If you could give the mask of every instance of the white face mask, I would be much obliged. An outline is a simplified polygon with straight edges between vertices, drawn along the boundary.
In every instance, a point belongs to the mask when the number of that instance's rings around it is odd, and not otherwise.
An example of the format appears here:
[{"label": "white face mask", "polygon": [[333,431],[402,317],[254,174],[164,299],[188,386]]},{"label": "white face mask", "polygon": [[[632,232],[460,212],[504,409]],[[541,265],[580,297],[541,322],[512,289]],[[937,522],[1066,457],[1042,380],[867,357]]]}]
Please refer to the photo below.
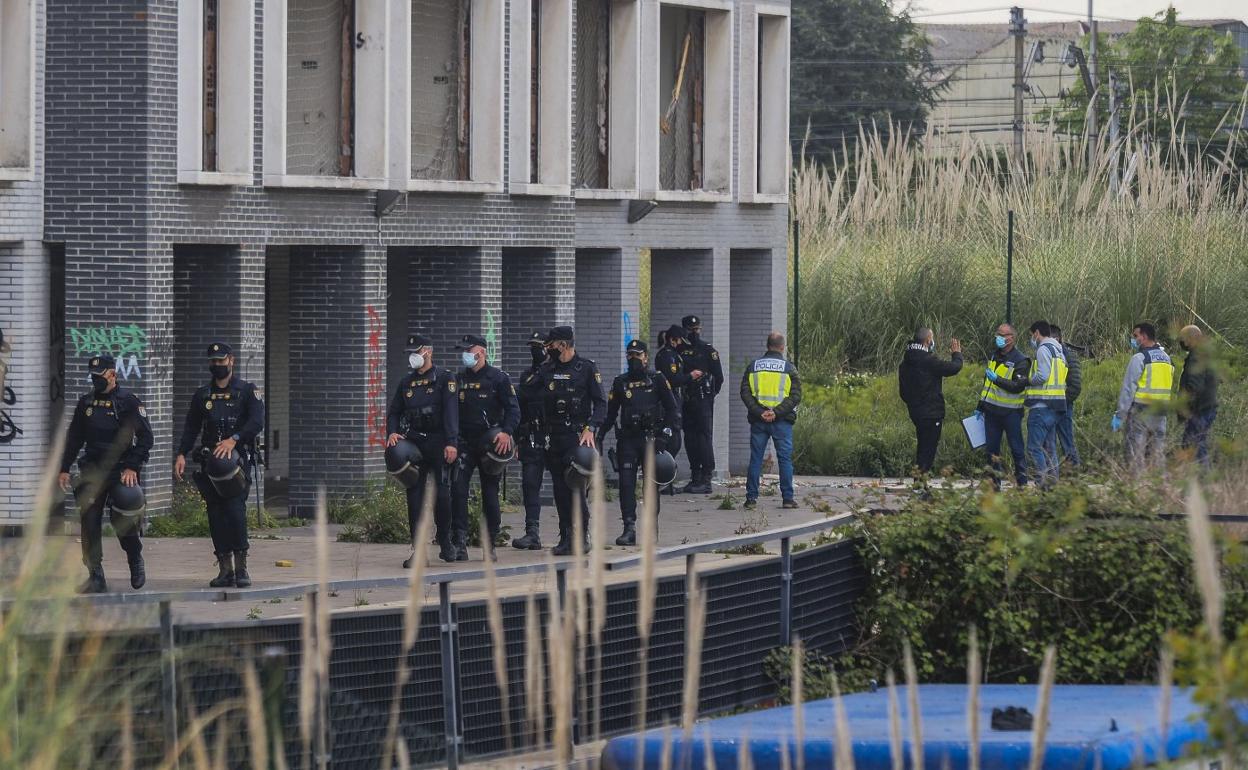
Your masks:
[{"label": "white face mask", "polygon": [[425,361],[424,356],[418,353],[413,353],[409,355],[409,364],[414,371],[423,368]]},{"label": "white face mask", "polygon": [[475,353],[468,351],[464,351],[461,355],[461,360],[464,366],[468,368],[475,367],[477,360]]}]

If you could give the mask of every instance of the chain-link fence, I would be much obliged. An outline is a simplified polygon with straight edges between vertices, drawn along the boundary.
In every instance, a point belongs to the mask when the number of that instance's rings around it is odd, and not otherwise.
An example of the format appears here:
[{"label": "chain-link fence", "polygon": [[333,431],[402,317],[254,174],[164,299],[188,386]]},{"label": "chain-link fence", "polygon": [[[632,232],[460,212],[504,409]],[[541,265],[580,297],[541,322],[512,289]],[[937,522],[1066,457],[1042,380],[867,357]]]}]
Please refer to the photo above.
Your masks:
[{"label": "chain-link fence", "polygon": [[576,0],[576,28],[575,65],[576,69],[575,136],[575,184],[578,188],[603,189],[609,187],[608,166],[608,147],[610,23],[611,0]]},{"label": "chain-link fence", "polygon": [[[414,765],[457,765],[460,761],[549,746],[554,712],[550,681],[552,652],[545,637],[550,606],[544,594],[533,599],[541,632],[540,685],[530,693],[526,595],[500,599],[508,697],[505,705],[494,673],[494,645],[486,600],[451,601],[449,584],[441,584],[439,605],[422,610],[415,645],[403,651],[404,608],[376,608],[332,615],[327,688],[312,704],[306,689],[302,618],[212,624],[172,624],[167,601],[161,608],[161,626],[108,632],[115,651],[101,675],[108,686],[126,687],[133,719],[94,741],[95,761],[118,767],[123,755],[133,757],[133,767],[155,767],[168,757],[171,741],[200,742],[231,767],[250,767],[252,753],[246,713],[245,678],[249,665],[272,677],[269,730],[280,729],[288,767],[301,767],[310,754],[334,768],[377,768],[381,763],[390,726],[398,672],[404,655],[410,675],[397,695],[397,733]],[[699,709],[704,714],[753,705],[775,694],[761,666],[767,653],[799,633],[810,649],[839,652],[855,634],[853,608],[866,580],[852,540],[790,554],[787,538],[780,556],[697,573],[706,601]],[[575,648],[574,741],[636,730],[640,674],[637,582],[608,584],[600,652],[588,633]],[[654,614],[647,655],[646,726],[679,723],[686,662],[686,617],[690,609],[685,574],[656,580]],[[77,651],[90,648],[98,635],[69,636],[64,675],[76,671]],[[529,696],[541,698],[544,729],[538,737],[529,730]],[[26,640],[31,656],[19,656],[16,665],[37,665],[36,646],[48,644],[47,635],[30,635]],[[601,698],[593,698],[594,683],[601,680]]]},{"label": "chain-link fence", "polygon": [[705,34],[705,11],[672,6],[662,6],[660,20],[660,105],[661,109],[659,151],[660,188],[670,190],[696,190],[702,188],[703,100]]},{"label": "chain-link fence", "polygon": [[343,75],[344,51],[351,51],[343,36],[348,39],[351,19],[348,14],[354,0],[289,0],[287,11],[287,83],[286,170],[289,175],[331,176],[340,174],[341,137],[343,114]]},{"label": "chain-link fence", "polygon": [[413,0],[411,7],[411,172],[413,179],[459,180],[468,178],[469,131],[469,111],[468,96],[470,85],[469,53],[471,42],[469,34],[470,0]]}]

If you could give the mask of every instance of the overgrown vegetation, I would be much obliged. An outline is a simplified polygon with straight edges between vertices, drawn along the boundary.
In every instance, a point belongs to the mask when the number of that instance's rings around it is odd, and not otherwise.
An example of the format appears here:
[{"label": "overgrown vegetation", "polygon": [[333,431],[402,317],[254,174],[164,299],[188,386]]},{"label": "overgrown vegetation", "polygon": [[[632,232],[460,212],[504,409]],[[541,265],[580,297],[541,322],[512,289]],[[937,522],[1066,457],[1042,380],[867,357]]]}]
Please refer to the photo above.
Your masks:
[{"label": "overgrown vegetation", "polygon": [[[338,535],[339,542],[407,544],[411,542],[412,534],[409,528],[405,489],[386,477],[367,482],[363,494],[332,499],[328,507],[329,520],[333,523],[345,525]],[[482,514],[479,490],[474,488],[470,494],[468,546],[480,547]],[[504,544],[510,540],[510,525],[503,523],[497,544]],[[504,516],[509,507],[504,504]]]},{"label": "overgrown vegetation", "polygon": [[[210,530],[205,503],[193,484],[184,481],[174,483],[170,509],[167,514],[149,519],[144,530],[144,535],[148,537],[192,538],[210,537]],[[277,529],[285,524],[297,526],[303,523],[299,518],[280,522],[269,510],[249,506],[247,514],[248,527],[251,531]]]},{"label": "overgrown vegetation", "polygon": [[[1156,682],[1159,653],[1168,631],[1197,629],[1202,620],[1202,605],[1184,521],[1160,520],[1158,513],[1176,511],[1173,488],[1145,480],[1128,483],[1109,481],[1101,485],[1064,485],[1045,493],[980,494],[976,491],[939,492],[928,502],[915,501],[896,515],[863,517],[855,531],[869,576],[857,609],[860,635],[838,659],[807,659],[806,698],[829,696],[834,669],[844,689],[864,689],[873,680],[884,682],[886,670],[901,671],[904,646],[910,645],[922,681],[965,682],[969,628],[978,627],[985,682],[1035,682],[1045,648],[1057,646],[1057,679],[1064,683]],[[1248,619],[1248,564],[1242,544],[1223,535],[1221,580],[1225,590],[1225,630],[1231,634]],[[786,685],[791,675],[786,651],[773,655],[767,668],[777,683]]]}]

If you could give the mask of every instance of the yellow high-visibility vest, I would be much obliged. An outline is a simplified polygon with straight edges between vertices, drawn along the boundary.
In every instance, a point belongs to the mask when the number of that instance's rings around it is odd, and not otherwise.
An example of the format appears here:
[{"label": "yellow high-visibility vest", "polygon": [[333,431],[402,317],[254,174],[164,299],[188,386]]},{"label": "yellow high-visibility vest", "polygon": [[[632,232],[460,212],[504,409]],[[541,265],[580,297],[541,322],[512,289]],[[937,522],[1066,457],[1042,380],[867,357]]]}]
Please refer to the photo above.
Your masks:
[{"label": "yellow high-visibility vest", "polygon": [[1168,356],[1158,348],[1141,351],[1145,358],[1145,365],[1137,383],[1137,388],[1134,398],[1134,403],[1149,405],[1169,402],[1172,397],[1174,367]]},{"label": "yellow high-visibility vest", "polygon": [[1066,401],[1066,384],[1068,372],[1068,367],[1064,355],[1058,347],[1050,343],[1046,343],[1041,347],[1049,347],[1053,355],[1050,361],[1050,370],[1045,382],[1039,385],[1030,386],[1027,390],[1026,397],[1033,400]]},{"label": "yellow high-visibility vest", "polygon": [[[1003,389],[985,375],[984,386],[979,400],[1007,409],[1017,409],[1021,410],[1024,406],[1024,393],[1011,393]],[[998,362],[990,360],[987,365],[998,375],[999,379],[1009,380],[1013,378],[1015,365],[1011,362]]]},{"label": "yellow high-visibility vest", "polygon": [[787,362],[781,359],[761,358],[754,361],[749,380],[751,393],[760,404],[766,408],[774,408],[784,401],[790,394],[792,380],[787,371]]}]

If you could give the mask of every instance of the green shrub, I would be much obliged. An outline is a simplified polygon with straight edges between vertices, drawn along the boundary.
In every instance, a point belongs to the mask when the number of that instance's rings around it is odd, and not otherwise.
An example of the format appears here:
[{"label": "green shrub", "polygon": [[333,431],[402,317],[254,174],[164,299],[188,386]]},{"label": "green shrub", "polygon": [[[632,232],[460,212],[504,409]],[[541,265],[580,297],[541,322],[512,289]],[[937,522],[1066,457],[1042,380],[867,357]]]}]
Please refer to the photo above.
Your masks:
[{"label": "green shrub", "polygon": [[[866,591],[856,607],[860,639],[835,664],[847,682],[859,687],[871,679],[883,681],[886,670],[900,671],[904,642],[912,644],[920,680],[942,682],[965,681],[968,629],[978,626],[986,682],[1034,681],[1046,645],[1058,647],[1058,681],[1074,683],[1114,683],[1154,681],[1161,642],[1170,629],[1191,630],[1201,622],[1201,600],[1195,583],[1184,522],[1161,520],[1156,514],[1169,508],[1162,485],[1107,483],[1098,487],[1062,485],[1050,492],[983,494],[974,491],[938,492],[930,502],[914,502],[896,515],[863,517],[856,526],[860,553],[869,573]],[[1228,630],[1248,619],[1248,566],[1240,545],[1226,540],[1223,570]]]},{"label": "green shrub", "polygon": [[[336,538],[341,542],[406,544],[411,542],[412,534],[409,527],[405,489],[387,477],[368,481],[362,494],[337,498],[329,503],[328,512],[331,522],[346,524]],[[468,546],[480,547],[482,511],[479,488],[474,487],[470,494],[468,511],[469,519]],[[500,529],[498,544],[510,541],[510,527],[504,524]]]},{"label": "green shrub", "polygon": [[[144,536],[151,537],[192,538],[211,536],[205,503],[197,490],[191,482],[183,481],[174,483],[170,510],[167,514],[149,519],[144,529]],[[249,505],[247,515],[249,530],[269,530],[279,528],[283,524],[267,508],[262,510]]]}]

